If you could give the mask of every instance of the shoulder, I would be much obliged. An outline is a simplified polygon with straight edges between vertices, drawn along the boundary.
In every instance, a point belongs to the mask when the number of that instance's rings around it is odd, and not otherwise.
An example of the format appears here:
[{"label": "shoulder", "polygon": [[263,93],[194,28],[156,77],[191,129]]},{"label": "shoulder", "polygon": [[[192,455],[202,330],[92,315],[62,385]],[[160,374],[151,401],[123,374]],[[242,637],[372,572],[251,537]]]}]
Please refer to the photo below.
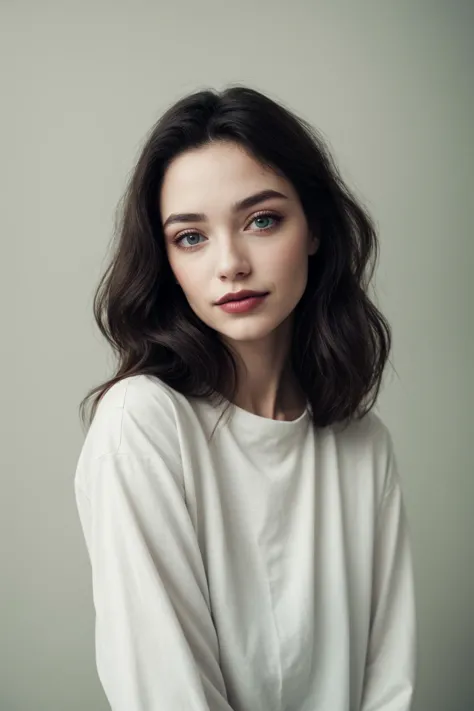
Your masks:
[{"label": "shoulder", "polygon": [[140,374],[126,377],[111,386],[100,400],[93,420],[85,437],[78,461],[78,469],[90,466],[93,461],[101,457],[127,454],[133,457],[158,458],[174,468],[179,462],[180,448],[178,428],[178,413],[183,396],[172,389],[157,377]]},{"label": "shoulder", "polygon": [[115,408],[131,411],[145,415],[159,410],[164,412],[173,408],[178,393],[157,377],[149,375],[140,374],[125,377],[110,387],[102,398],[97,409],[96,418]]},{"label": "shoulder", "polygon": [[351,486],[355,483],[357,489],[369,490],[373,492],[375,501],[380,501],[386,488],[388,480],[396,475],[396,463],[394,459],[394,450],[392,437],[389,429],[383,419],[372,410],[359,419],[351,421],[347,426],[340,424],[330,428],[330,441],[345,481],[349,482]]},{"label": "shoulder", "polygon": [[391,456],[393,447],[393,443],[390,431],[383,419],[372,410],[361,418],[356,420],[352,420],[349,424],[338,424],[332,428],[336,441],[338,445],[349,452],[353,455],[371,453],[376,456],[385,457]]}]

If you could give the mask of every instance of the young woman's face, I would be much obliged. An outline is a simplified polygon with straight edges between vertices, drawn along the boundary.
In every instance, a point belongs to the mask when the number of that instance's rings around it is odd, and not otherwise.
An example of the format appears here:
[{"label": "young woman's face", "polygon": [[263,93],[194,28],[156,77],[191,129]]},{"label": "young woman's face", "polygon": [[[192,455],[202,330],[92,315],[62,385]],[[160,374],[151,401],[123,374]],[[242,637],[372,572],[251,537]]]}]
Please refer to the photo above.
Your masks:
[{"label": "young woman's face", "polygon": [[[317,252],[317,242],[309,233],[307,222],[297,194],[289,182],[263,167],[240,146],[234,143],[216,142],[181,154],[170,164],[165,174],[159,199],[166,249],[171,268],[192,309],[200,319],[227,339],[234,342],[253,341],[267,337],[285,323],[304,293],[307,281],[308,256]],[[235,292],[244,289],[268,293],[267,297],[255,308],[244,313],[228,313],[215,303],[228,292]],[[265,190],[277,191],[283,195],[270,197],[243,208],[235,209],[235,204]],[[169,217],[180,213],[180,220],[168,222]],[[186,219],[183,213],[202,213]]]}]

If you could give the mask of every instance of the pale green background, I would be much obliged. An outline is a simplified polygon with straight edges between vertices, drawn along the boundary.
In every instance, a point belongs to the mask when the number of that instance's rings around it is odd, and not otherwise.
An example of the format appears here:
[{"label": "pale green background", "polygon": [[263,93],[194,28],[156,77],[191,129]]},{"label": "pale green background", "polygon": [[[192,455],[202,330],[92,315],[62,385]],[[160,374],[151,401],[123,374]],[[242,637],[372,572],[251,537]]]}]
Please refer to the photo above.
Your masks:
[{"label": "pale green background", "polygon": [[86,390],[108,374],[111,360],[92,322],[91,301],[112,231],[113,213],[146,132],[170,102],[195,89],[245,82],[288,105],[323,130],[349,183],[370,208],[379,228],[382,249],[377,281],[379,303],[394,326],[393,372],[388,372],[379,411],[391,429],[397,449],[411,529],[418,603],[419,661],[415,711],[467,711],[474,709],[473,626],[473,416],[473,287],[469,280],[473,267],[474,4],[470,2],[355,2],[180,0],[169,2],[7,2],[0,2],[2,96],[1,209],[3,373],[2,513],[1,652],[0,711],[105,711],[108,707],[95,671],[90,571],[73,498],[73,474],[83,437],[76,409]]}]

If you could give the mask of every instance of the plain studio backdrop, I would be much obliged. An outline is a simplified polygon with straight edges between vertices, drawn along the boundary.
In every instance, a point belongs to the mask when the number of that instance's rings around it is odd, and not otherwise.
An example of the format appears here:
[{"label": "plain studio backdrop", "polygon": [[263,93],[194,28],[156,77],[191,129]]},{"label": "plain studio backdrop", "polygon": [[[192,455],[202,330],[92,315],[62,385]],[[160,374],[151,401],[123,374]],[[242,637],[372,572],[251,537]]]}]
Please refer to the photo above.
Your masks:
[{"label": "plain studio backdrop", "polygon": [[245,83],[284,103],[319,128],[330,145],[348,183],[373,214],[380,234],[381,254],[375,282],[378,304],[393,326],[394,346],[377,411],[391,429],[397,451],[412,539],[419,624],[418,675],[414,711],[469,711],[474,708],[473,629],[473,363],[473,249],[474,3],[423,0],[340,2],[248,0],[44,2],[0,1],[2,95],[1,130],[1,211],[3,374],[2,509],[1,660],[0,711],[104,711],[109,708],[96,673],[90,571],[74,502],[73,476],[83,437],[77,409],[84,392],[109,374],[113,359],[92,321],[92,295],[104,267],[116,207],[146,132],[170,104],[190,91]]}]

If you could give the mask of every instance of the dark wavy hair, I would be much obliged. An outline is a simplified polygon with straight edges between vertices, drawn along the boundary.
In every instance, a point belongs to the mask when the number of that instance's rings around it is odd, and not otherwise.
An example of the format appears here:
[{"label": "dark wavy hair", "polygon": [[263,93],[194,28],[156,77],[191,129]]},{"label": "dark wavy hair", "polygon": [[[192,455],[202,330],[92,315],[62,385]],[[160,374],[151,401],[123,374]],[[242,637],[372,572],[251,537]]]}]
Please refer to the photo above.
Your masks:
[{"label": "dark wavy hair", "polygon": [[85,403],[95,394],[88,425],[92,424],[100,399],[111,386],[127,376],[142,374],[154,376],[186,396],[207,398],[214,404],[232,405],[238,387],[235,357],[216,331],[196,317],[175,279],[167,258],[159,209],[159,196],[165,171],[173,159],[185,151],[219,140],[237,142],[262,164],[288,179],[298,193],[310,229],[319,239],[319,250],[309,258],[307,287],[294,312],[294,328],[290,355],[293,372],[307,397],[314,426],[322,427],[364,416],[375,404],[391,345],[391,327],[367,294],[378,255],[378,242],[373,220],[344,182],[324,140],[315,128],[279,103],[250,87],[231,85],[221,92],[208,89],[189,94],[167,109],[148,134],[117,211],[115,226],[116,245],[110,262],[95,292],[93,307],[95,321],[117,356],[115,376],[89,391],[79,407],[83,424]]}]

